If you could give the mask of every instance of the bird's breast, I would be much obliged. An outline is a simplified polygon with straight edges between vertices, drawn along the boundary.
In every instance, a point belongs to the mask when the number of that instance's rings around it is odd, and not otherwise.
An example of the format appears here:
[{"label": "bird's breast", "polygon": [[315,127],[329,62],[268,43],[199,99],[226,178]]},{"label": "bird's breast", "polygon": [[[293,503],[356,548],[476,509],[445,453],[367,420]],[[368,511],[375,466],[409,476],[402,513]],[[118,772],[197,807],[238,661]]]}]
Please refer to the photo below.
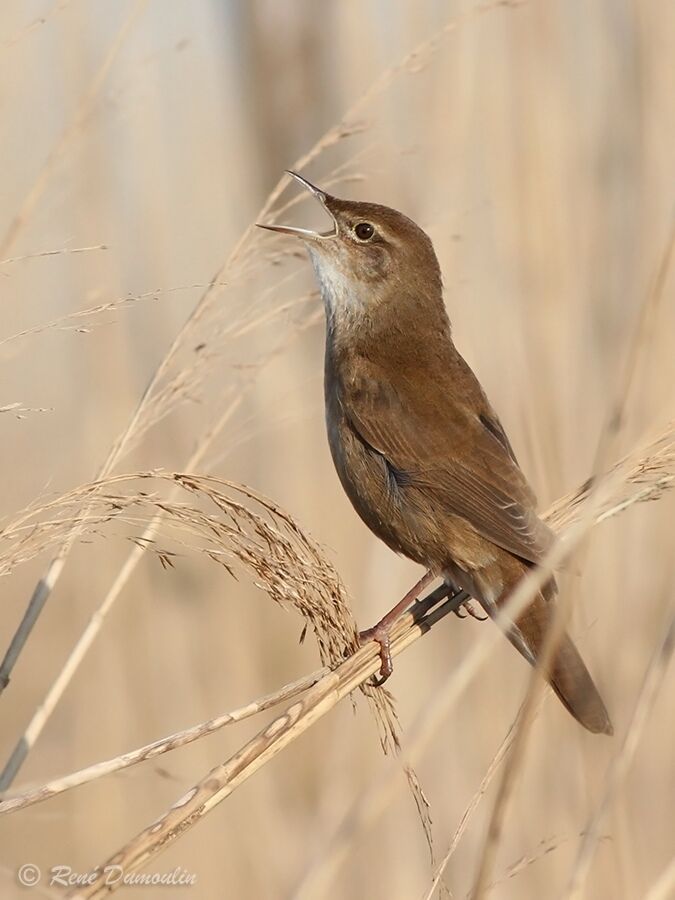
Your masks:
[{"label": "bird's breast", "polygon": [[393,550],[425,565],[429,565],[431,554],[428,540],[435,529],[434,522],[427,522],[425,527],[421,527],[420,516],[425,514],[415,504],[413,493],[405,487],[405,475],[392,468],[384,456],[365,442],[351,423],[348,409],[342,403],[338,385],[327,376],[326,385],[326,427],[331,454],[341,484],[357,513],[371,531]]}]

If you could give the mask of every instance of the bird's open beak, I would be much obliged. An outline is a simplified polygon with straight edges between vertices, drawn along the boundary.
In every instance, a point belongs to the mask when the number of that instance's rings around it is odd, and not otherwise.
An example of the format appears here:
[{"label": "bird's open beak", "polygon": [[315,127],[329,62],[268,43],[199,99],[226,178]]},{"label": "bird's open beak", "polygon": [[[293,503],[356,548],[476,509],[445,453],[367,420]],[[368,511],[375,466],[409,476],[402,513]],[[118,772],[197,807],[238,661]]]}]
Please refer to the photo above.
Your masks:
[{"label": "bird's open beak", "polygon": [[331,217],[333,221],[333,226],[329,231],[319,232],[307,229],[283,225],[274,225],[258,224],[258,227],[269,230],[285,234],[294,235],[305,240],[320,240],[334,237],[337,233],[337,223],[333,215],[326,204],[327,194],[312,184],[306,179],[294,171],[286,170],[288,174],[297,181],[318,200]]}]

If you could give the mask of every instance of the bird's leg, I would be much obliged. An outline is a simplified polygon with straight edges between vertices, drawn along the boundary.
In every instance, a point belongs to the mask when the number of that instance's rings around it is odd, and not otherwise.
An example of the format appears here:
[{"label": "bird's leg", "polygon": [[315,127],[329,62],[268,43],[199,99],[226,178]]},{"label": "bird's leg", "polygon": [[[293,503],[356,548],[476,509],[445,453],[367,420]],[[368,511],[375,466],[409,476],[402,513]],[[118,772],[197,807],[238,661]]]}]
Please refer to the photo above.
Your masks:
[{"label": "bird's leg", "polygon": [[391,674],[393,670],[393,664],[391,656],[389,630],[393,624],[436,576],[429,570],[384,617],[373,627],[359,633],[358,637],[361,645],[373,640],[379,644],[381,664],[379,679],[375,682],[379,685],[383,684]]}]

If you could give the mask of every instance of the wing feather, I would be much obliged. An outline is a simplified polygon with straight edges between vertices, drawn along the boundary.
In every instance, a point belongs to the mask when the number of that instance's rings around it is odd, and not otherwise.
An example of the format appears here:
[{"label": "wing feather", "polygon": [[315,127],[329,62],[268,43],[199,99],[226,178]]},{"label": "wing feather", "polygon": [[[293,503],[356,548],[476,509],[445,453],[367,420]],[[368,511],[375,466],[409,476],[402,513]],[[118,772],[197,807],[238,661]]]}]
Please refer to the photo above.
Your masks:
[{"label": "wing feather", "polygon": [[516,461],[514,453],[501,425],[470,370],[465,368],[473,381],[470,385],[483,408],[476,409],[476,403],[462,403],[439,395],[439,391],[427,392],[427,405],[420,395],[407,397],[405,380],[393,385],[385,380],[361,372],[358,380],[343,388],[343,407],[352,425],[366,443],[385,457],[389,465],[405,476],[402,494],[411,489],[422,491],[439,515],[448,512],[464,517],[486,539],[527,561],[538,562],[552,542],[552,533],[536,514],[536,499]]}]

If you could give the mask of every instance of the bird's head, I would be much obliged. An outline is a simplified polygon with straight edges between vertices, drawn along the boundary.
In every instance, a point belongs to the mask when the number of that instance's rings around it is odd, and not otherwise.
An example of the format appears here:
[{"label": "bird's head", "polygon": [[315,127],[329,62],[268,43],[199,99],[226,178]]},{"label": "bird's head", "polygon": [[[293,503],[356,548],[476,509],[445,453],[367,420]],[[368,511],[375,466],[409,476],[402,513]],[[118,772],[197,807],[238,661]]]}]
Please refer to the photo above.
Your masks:
[{"label": "bird's head", "polygon": [[348,315],[350,319],[365,311],[371,312],[383,302],[396,305],[430,297],[440,300],[442,291],[439,265],[430,238],[410,218],[395,210],[379,204],[340,199],[323,191],[295,172],[287,172],[316,198],[331,218],[332,226],[323,232],[276,224],[259,226],[269,230],[298,237],[304,242],[312,261],[327,310],[332,317]]}]

